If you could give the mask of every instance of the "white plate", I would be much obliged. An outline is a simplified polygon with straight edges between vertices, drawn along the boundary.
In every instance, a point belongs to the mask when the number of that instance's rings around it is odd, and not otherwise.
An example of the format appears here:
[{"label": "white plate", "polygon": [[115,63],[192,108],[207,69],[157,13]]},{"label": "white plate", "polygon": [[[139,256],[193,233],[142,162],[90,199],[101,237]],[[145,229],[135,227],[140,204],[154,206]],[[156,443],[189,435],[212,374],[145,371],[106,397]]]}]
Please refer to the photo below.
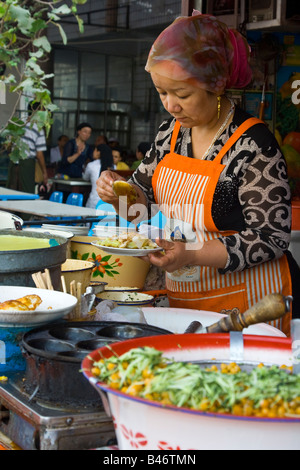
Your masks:
[{"label": "white plate", "polygon": [[[185,330],[193,320],[197,320],[202,323],[203,327],[208,327],[227,315],[219,314],[215,312],[187,309],[159,307],[144,307],[142,309],[147,323],[173,332],[173,333],[180,334],[184,332]],[[275,328],[268,324],[260,323],[261,324],[252,325],[243,331],[243,334],[268,336],[287,337],[279,329]]]},{"label": "white plate", "polygon": [[105,238],[113,236],[118,236],[123,233],[134,233],[134,232],[138,233],[135,228],[136,227],[129,227],[109,226],[104,226],[98,225],[93,228],[93,231],[96,237],[102,238],[106,237]]},{"label": "white plate", "polygon": [[116,255],[127,256],[137,256],[135,257],[147,256],[148,254],[158,252],[163,250],[163,248],[159,247],[151,249],[136,249],[120,248],[104,246],[99,244],[95,242],[92,242],[91,244],[106,252],[110,254]]},{"label": "white plate", "polygon": [[72,311],[77,303],[77,299],[72,295],[57,291],[19,286],[0,286],[0,302],[17,299],[27,295],[35,294],[40,296],[43,302],[33,311],[0,311],[0,326],[5,327],[12,326],[16,327],[25,326],[37,326],[60,319]]},{"label": "white plate", "polygon": [[47,229],[59,231],[68,231],[74,233],[72,234],[81,235],[88,235],[89,229],[89,227],[85,226],[74,226],[49,224],[43,224],[42,227]]}]

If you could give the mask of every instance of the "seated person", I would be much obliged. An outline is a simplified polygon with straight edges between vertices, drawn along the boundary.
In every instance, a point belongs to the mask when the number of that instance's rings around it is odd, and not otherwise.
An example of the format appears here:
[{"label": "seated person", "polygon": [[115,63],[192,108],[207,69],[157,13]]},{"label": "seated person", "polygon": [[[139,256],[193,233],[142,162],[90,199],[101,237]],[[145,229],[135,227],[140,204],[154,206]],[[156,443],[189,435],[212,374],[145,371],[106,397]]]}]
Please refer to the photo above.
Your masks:
[{"label": "seated person", "polygon": [[141,162],[144,158],[146,154],[151,147],[151,144],[148,142],[142,142],[137,146],[136,153],[136,159],[131,166],[131,170],[135,170],[140,164]]},{"label": "seated person", "polygon": [[122,150],[118,147],[113,147],[112,150],[114,166],[115,171],[116,170],[130,170],[129,166],[123,161],[123,159]]},{"label": "seated person", "polygon": [[61,135],[58,139],[57,142],[57,146],[51,148],[50,151],[50,164],[55,164],[59,163],[62,159],[63,154],[65,145],[69,141],[69,137],[65,135]]}]

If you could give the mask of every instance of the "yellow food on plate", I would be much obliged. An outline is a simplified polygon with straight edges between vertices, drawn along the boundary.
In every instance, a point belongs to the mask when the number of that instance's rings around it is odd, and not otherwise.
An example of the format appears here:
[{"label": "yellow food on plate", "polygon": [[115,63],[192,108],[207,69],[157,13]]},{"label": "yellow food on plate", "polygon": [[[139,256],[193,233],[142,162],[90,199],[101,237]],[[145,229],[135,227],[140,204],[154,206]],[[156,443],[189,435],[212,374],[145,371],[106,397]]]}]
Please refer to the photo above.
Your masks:
[{"label": "yellow food on plate", "polygon": [[42,303],[42,299],[38,295],[34,294],[30,295],[27,295],[23,297],[18,299],[8,300],[1,303],[0,304],[0,310],[11,311],[23,311],[34,310]]},{"label": "yellow food on plate", "polygon": [[158,245],[150,239],[147,238],[135,232],[131,233],[125,232],[118,236],[114,236],[107,238],[99,240],[98,243],[101,246],[130,249],[153,249],[158,248]]},{"label": "yellow food on plate", "polygon": [[120,197],[122,196],[126,196],[130,204],[134,204],[136,202],[137,198],[137,194],[135,188],[131,185],[125,181],[118,180],[113,183],[113,190],[116,196]]}]

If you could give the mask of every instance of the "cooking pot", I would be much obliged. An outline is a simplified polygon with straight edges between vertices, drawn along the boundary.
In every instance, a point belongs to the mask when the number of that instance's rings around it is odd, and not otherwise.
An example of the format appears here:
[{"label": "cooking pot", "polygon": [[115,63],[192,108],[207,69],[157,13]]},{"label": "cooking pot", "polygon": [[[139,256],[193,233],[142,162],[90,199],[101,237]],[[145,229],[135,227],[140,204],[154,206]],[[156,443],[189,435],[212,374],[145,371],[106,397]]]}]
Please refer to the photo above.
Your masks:
[{"label": "cooking pot", "polygon": [[53,404],[58,403],[67,407],[74,406],[88,407],[103,406],[97,393],[88,383],[80,372],[81,361],[89,352],[107,344],[111,344],[125,339],[146,336],[168,334],[168,331],[149,325],[118,322],[57,322],[26,332],[22,338],[21,349],[26,361],[24,388],[25,392],[36,399]]},{"label": "cooking pot", "polygon": [[235,332],[230,334],[208,334],[202,335],[188,334],[150,337],[146,340],[142,338],[115,344],[112,351],[106,347],[93,351],[82,361],[82,369],[85,376],[101,397],[106,411],[114,420],[119,450],[139,449],[144,450],[233,450],[300,449],[299,433],[300,429],[300,418],[268,418],[246,417],[197,411],[185,408],[179,408],[132,396],[111,388],[97,379],[91,372],[94,362],[103,357],[109,357],[114,354],[121,355],[133,348],[147,346],[156,348],[171,360],[182,361],[212,362],[212,357],[217,361],[238,361],[239,363],[256,365],[260,363],[290,366],[292,358],[291,339],[246,335]]},{"label": "cooking pot", "polygon": [[68,240],[62,236],[56,235],[49,235],[42,233],[10,229],[0,230],[0,235],[8,236],[11,235],[15,237],[26,237],[44,239],[55,239],[55,246],[51,246],[43,248],[5,251],[2,251],[0,246],[0,285],[4,285],[36,287],[32,279],[32,274],[48,268],[50,273],[52,284],[55,290],[60,290],[61,282],[60,276],[61,274],[61,265],[66,260],[67,244]]}]

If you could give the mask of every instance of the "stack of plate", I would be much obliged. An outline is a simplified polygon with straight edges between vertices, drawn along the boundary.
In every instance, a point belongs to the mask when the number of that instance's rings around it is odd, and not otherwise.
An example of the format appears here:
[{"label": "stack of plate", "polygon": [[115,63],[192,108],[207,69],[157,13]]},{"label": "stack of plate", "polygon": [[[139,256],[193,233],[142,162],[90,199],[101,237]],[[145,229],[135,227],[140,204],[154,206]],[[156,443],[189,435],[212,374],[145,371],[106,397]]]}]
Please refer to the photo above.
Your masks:
[{"label": "stack of plate", "polygon": [[43,224],[42,227],[43,229],[59,231],[70,232],[75,236],[86,235],[88,235],[89,230],[89,226],[77,226],[49,224]]},{"label": "stack of plate", "polygon": [[136,231],[135,227],[129,227],[109,226],[103,226],[99,224],[100,225],[96,225],[93,229],[95,236],[102,238],[106,238],[114,236],[119,236],[125,232],[130,232],[128,233],[136,232]]},{"label": "stack of plate", "polygon": [[26,227],[21,230],[24,232],[28,232],[26,231],[33,232],[42,233],[46,235],[51,235],[52,237],[59,236],[69,239],[73,237],[74,235],[71,231],[67,231],[52,229],[42,228],[30,227],[28,228]]}]

